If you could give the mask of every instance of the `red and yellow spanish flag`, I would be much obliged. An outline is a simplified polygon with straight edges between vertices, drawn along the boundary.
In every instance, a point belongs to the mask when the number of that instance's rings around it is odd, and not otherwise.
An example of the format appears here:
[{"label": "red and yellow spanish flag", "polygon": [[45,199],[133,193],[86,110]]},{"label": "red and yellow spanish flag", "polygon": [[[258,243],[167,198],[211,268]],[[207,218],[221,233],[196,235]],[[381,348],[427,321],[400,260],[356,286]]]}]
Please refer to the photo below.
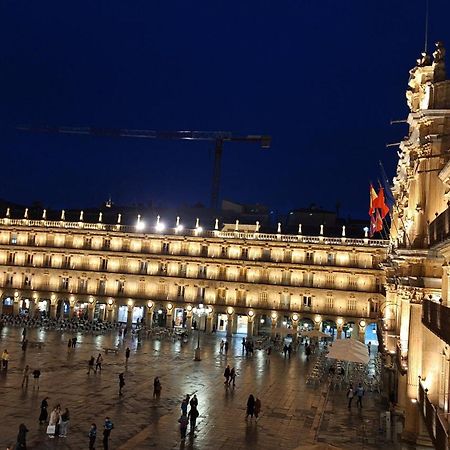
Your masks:
[{"label": "red and yellow spanish flag", "polygon": [[369,191],[369,213],[368,211],[369,216],[372,216],[375,210],[376,206],[376,202],[378,197],[376,192],[372,184],[370,184]]},{"label": "red and yellow spanish flag", "polygon": [[381,218],[383,218],[384,219],[389,212],[389,208],[386,203],[385,200],[384,189],[380,186],[378,194],[376,199],[372,202],[373,208],[377,208],[381,210]]}]

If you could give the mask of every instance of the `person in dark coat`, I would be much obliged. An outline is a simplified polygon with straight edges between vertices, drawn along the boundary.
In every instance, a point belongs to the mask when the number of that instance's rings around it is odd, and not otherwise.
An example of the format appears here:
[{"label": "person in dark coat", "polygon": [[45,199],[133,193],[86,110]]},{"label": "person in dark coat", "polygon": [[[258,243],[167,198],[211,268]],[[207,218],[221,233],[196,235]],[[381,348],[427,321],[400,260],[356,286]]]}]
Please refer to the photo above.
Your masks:
[{"label": "person in dark coat", "polygon": [[124,374],[122,373],[120,374],[119,375],[119,395],[122,395],[122,389],[125,385]]},{"label": "person in dark coat", "polygon": [[255,407],[255,399],[253,395],[251,393],[248,398],[247,405],[246,416],[246,420],[247,420],[249,415],[253,418]]},{"label": "person in dark coat", "polygon": [[89,433],[89,450],[94,450],[95,448],[95,443],[97,435],[97,427],[95,423],[92,423],[91,426]]},{"label": "person in dark coat", "polygon": [[196,407],[197,406],[191,406],[191,408],[189,412],[188,417],[190,424],[190,433],[193,434],[195,430],[196,425],[196,421],[199,415],[199,413]]},{"label": "person in dark coat", "polygon": [[47,403],[48,397],[46,397],[42,400],[41,404],[40,409],[39,423],[42,424],[47,422],[48,416],[48,401]]},{"label": "person in dark coat", "polygon": [[162,387],[159,377],[155,377],[154,380],[154,387],[153,398],[159,398],[160,396]]},{"label": "person in dark coat", "polygon": [[225,381],[224,384],[228,385],[231,373],[230,367],[228,364],[224,372]]},{"label": "person in dark coat", "polygon": [[28,430],[25,425],[26,424],[21,423],[19,427],[19,431],[18,433],[16,447],[14,447],[18,450],[26,450],[26,435],[28,431]]}]

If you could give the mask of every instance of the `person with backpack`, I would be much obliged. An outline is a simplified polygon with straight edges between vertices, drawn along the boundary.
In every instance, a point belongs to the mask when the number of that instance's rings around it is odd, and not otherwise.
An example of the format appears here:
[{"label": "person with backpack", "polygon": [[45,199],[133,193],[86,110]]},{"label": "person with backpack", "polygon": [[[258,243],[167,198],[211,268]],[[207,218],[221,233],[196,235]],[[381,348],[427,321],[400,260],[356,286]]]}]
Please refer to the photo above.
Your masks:
[{"label": "person with backpack", "polygon": [[346,395],[348,399],[348,409],[352,408],[351,407],[352,402],[354,395],[353,385],[351,384],[350,384]]},{"label": "person with backpack", "polygon": [[109,417],[105,417],[105,420],[103,434],[103,444],[104,450],[108,450],[109,446],[109,440],[111,432],[114,427],[113,423],[112,422]]}]

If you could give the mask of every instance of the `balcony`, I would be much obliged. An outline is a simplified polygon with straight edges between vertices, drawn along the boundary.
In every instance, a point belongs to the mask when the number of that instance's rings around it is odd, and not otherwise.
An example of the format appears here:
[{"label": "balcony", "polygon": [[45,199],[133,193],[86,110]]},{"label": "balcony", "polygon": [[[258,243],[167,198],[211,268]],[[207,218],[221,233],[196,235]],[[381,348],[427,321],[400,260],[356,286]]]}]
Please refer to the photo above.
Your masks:
[{"label": "balcony", "polygon": [[448,208],[443,212],[434,220],[429,224],[429,233],[430,245],[434,246],[444,242],[446,240],[450,239],[450,208]]},{"label": "balcony", "polygon": [[450,328],[447,326],[450,322],[450,308],[442,305],[439,303],[426,299],[423,299],[423,310],[422,323],[431,331],[439,337],[449,345],[450,345]]},{"label": "balcony", "polygon": [[448,424],[445,413],[441,412],[436,406],[432,404],[428,397],[426,388],[423,385],[420,381],[418,391],[418,405],[425,422],[429,434],[434,446],[438,450],[449,450],[449,439]]}]

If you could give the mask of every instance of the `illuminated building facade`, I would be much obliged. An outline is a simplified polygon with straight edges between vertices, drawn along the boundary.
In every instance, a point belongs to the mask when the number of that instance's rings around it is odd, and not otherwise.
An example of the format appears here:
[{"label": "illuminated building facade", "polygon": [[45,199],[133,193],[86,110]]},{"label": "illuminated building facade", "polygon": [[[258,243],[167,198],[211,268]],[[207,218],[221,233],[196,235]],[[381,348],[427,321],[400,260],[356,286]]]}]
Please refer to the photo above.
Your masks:
[{"label": "illuminated building facade", "polygon": [[396,200],[391,231],[391,237],[393,248],[386,266],[386,302],[383,311],[385,345],[392,356],[392,361],[396,370],[397,398],[399,409],[405,413],[404,437],[411,441],[423,443],[431,439],[437,449],[448,449],[447,419],[449,411],[450,359],[450,324],[449,275],[448,264],[450,253],[450,209],[450,81],[445,79],[444,50],[441,43],[437,43],[432,59],[423,54],[416,67],[411,70],[407,97],[410,113],[408,117],[409,132],[400,145],[399,158],[393,192]]},{"label": "illuminated building facade", "polygon": [[303,326],[322,328],[338,334],[346,333],[362,339],[370,324],[376,321],[384,296],[384,273],[380,265],[387,257],[387,242],[365,238],[328,238],[321,234],[314,236],[266,234],[257,231],[258,226],[236,226],[233,231],[203,230],[198,223],[195,229],[183,229],[178,221],[175,228],[168,229],[159,221],[145,228],[141,218],[132,226],[121,224],[120,214],[115,224],[107,224],[101,214],[94,224],[86,222],[81,211],[78,221],[67,221],[63,212],[59,220],[48,220],[45,211],[39,219],[32,219],[27,211],[8,211],[0,221],[0,250],[2,306],[3,313],[36,315],[38,310],[54,318],[78,315],[108,321],[118,321],[129,325],[141,320],[148,326],[183,326],[190,329],[196,319],[192,310],[201,303],[213,310],[207,317],[198,318],[198,327],[207,331],[226,331],[228,335],[239,333],[254,335],[262,332],[279,333],[289,326],[293,334]]}]

